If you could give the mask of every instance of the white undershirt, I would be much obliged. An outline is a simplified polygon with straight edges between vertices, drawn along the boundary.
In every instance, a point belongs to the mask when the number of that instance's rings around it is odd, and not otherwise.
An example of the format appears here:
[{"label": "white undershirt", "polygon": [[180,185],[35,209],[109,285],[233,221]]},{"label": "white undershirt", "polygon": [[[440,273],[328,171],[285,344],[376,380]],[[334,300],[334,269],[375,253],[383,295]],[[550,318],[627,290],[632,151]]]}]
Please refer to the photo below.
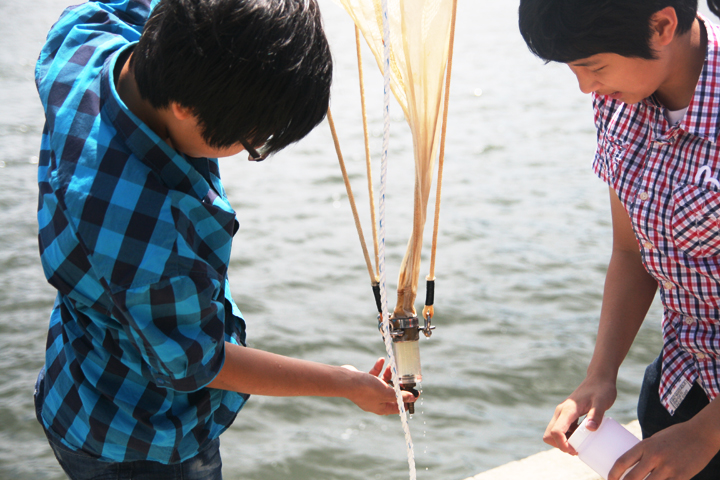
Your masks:
[{"label": "white undershirt", "polygon": [[689,107],[684,108],[679,110],[670,111],[672,110],[665,109],[664,112],[665,117],[671,126],[676,125],[685,115]]}]

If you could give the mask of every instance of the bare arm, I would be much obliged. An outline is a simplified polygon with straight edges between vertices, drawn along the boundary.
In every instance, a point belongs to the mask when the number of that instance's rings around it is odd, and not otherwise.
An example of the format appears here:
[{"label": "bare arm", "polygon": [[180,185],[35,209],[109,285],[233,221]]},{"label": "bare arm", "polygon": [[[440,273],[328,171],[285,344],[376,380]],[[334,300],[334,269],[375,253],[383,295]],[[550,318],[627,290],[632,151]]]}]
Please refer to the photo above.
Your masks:
[{"label": "bare arm", "polygon": [[[288,357],[225,342],[226,356],[224,366],[208,387],[257,395],[276,396],[308,396],[341,397],[347,398],[364,410],[381,415],[397,413],[398,409],[393,388],[387,384],[389,370],[381,379],[379,375],[385,361],[380,358],[369,373],[361,372],[350,366],[339,367]],[[415,398],[411,392],[403,392],[404,402],[414,402]]]},{"label": "bare arm", "polygon": [[615,402],[617,375],[620,365],[627,354],[654,298],[657,288],[657,281],[649,275],[642,264],[641,257],[630,219],[615,191],[610,188],[610,197],[613,231],[613,245],[611,258],[606,277],[597,340],[586,378],[578,388],[562,403],[556,408],[554,415],[544,434],[544,441],[568,453],[576,453],[568,443],[566,433],[581,415],[588,414],[591,430],[601,423],[604,413]]},{"label": "bare arm", "polygon": [[616,381],[618,369],[627,354],[655,296],[657,289],[657,281],[647,272],[642,264],[640,252],[630,219],[615,191],[610,189],[613,236],[613,247],[611,259],[606,277],[598,334],[593,356],[588,369],[588,377]]}]

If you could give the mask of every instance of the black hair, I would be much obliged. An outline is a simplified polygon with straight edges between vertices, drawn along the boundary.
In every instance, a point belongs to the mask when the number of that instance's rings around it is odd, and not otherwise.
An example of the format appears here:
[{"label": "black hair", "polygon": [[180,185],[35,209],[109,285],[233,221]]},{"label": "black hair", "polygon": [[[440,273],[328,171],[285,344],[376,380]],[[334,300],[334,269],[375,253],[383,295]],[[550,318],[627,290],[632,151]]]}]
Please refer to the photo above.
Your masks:
[{"label": "black hair", "polygon": [[[531,51],[544,60],[567,63],[602,53],[614,53],[622,56],[649,59],[656,58],[650,44],[652,33],[651,18],[653,14],[669,6],[675,9],[678,20],[677,35],[690,30],[697,13],[698,0],[521,0],[519,10],[519,25],[521,33]],[[716,15],[720,14],[720,0],[708,0],[709,7]]]},{"label": "black hair", "polygon": [[716,15],[716,16],[720,16],[720,0],[707,0],[708,6],[712,13]]},{"label": "black hair", "polygon": [[228,147],[246,141],[256,146],[265,143],[262,154],[273,153],[302,138],[324,119],[328,107],[332,74],[332,60],[316,0],[161,0],[148,19],[139,42],[134,51],[131,63],[141,96],[156,108],[167,108],[172,101],[190,109],[198,119],[203,139],[213,148]]}]

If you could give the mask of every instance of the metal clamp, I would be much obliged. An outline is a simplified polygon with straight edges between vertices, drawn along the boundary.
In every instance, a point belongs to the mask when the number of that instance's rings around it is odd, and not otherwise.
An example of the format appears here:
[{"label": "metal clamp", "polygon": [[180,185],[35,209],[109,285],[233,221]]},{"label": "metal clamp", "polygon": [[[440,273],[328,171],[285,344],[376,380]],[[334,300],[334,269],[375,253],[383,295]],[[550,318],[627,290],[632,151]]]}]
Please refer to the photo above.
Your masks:
[{"label": "metal clamp", "polygon": [[419,332],[420,330],[418,316],[413,316],[411,317],[401,317],[391,318],[390,322],[392,326],[391,334],[394,342],[415,341],[419,340]]},{"label": "metal clamp", "polygon": [[432,331],[437,327],[431,325],[432,315],[427,315],[425,318],[425,323],[424,327],[420,328],[425,336],[428,338],[432,335]]},{"label": "metal clamp", "polygon": [[[432,334],[436,327],[431,324],[432,315],[428,315],[424,320],[424,327],[419,326],[418,316],[390,318],[390,334],[394,341],[414,341],[420,337],[416,334],[421,331],[428,339]],[[382,333],[382,318],[380,314],[378,316],[378,328]]]}]

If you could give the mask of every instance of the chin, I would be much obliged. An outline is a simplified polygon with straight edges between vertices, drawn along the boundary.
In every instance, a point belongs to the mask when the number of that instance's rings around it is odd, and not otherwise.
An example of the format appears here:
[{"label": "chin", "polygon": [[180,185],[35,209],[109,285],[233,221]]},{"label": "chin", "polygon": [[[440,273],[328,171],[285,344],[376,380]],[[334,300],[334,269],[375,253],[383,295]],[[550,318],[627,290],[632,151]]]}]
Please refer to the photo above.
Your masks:
[{"label": "chin", "polygon": [[639,97],[626,97],[628,98],[624,98],[620,99],[620,101],[627,104],[632,105],[639,103],[647,97],[637,98]]},{"label": "chin", "polygon": [[185,155],[185,156],[193,158],[197,158],[210,157],[210,156],[205,154],[205,153],[199,151],[195,151],[191,149],[178,149],[178,151]]}]

